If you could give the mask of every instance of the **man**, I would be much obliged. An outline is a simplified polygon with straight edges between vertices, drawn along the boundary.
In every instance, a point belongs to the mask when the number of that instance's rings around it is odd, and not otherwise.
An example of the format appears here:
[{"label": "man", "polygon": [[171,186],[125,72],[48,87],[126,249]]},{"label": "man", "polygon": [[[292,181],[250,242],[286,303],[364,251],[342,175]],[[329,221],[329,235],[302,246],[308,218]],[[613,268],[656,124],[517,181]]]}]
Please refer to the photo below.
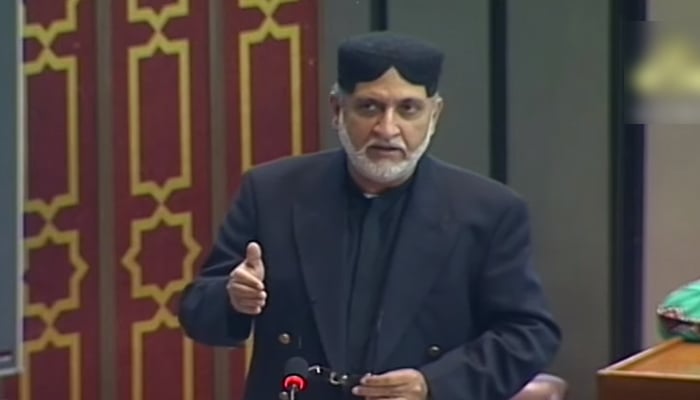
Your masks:
[{"label": "man", "polygon": [[179,316],[185,332],[198,342],[214,346],[239,346],[254,332],[254,349],[244,399],[257,400],[278,398],[285,361],[298,355],[325,372],[317,379],[312,379],[300,398],[323,400],[350,398],[424,400],[507,400],[550,362],[558,348],[561,334],[551,317],[532,260],[527,211],[523,201],[505,186],[425,155],[444,104],[437,90],[444,55],[433,46],[417,39],[389,33],[374,33],[351,38],[339,47],[337,83],[331,97],[334,121],[343,149],[283,159],[250,170],[243,179],[239,192],[199,277],[184,292]]}]

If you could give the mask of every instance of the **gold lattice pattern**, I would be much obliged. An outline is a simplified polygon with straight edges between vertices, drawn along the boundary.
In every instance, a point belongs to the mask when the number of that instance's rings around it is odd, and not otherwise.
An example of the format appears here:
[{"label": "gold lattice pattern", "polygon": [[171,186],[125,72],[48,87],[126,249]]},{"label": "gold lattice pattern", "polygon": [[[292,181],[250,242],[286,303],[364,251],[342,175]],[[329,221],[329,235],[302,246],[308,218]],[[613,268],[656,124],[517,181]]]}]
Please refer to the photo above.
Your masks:
[{"label": "gold lattice pattern", "polygon": [[[131,328],[132,374],[132,400],[143,400],[145,336],[164,327],[174,329],[178,328],[177,318],[166,305],[174,294],[182,290],[191,279],[195,260],[201,249],[194,236],[191,212],[172,213],[167,204],[170,196],[177,191],[192,187],[191,130],[190,53],[189,39],[169,39],[163,31],[168,22],[189,15],[190,0],[182,0],[164,6],[159,13],[148,7],[140,7],[138,0],[128,0],[127,18],[130,23],[146,23],[152,28],[152,34],[147,43],[129,48],[128,55],[129,158],[130,194],[134,197],[150,196],[158,203],[157,207],[149,217],[131,220],[130,244],[121,261],[130,274],[130,294],[133,299],[150,299],[158,305],[158,310],[150,319],[134,322]],[[139,90],[142,82],[141,61],[153,57],[157,52],[176,57],[178,62],[178,91],[180,171],[162,184],[149,180],[142,180],[142,155],[141,148],[142,134],[150,134],[141,132],[141,104]],[[139,264],[138,257],[143,247],[143,236],[149,232],[157,231],[162,226],[179,227],[186,253],[181,265],[181,277],[168,283],[163,287],[153,284],[143,284],[143,266]],[[182,393],[184,399],[194,400],[194,349],[191,341],[183,337]]]},{"label": "gold lattice pattern", "polygon": [[[290,93],[292,145],[292,154],[302,154],[302,90],[301,85],[302,79],[301,40],[299,24],[279,25],[275,18],[275,14],[280,6],[286,3],[294,3],[299,0],[238,0],[239,7],[244,9],[256,8],[264,13],[265,19],[256,29],[241,32],[239,36],[239,65],[241,132],[241,165],[242,171],[246,171],[253,165],[252,100],[251,73],[252,68],[251,61],[251,50],[254,45],[263,43],[269,35],[275,40],[288,40],[290,49],[289,71],[290,75],[291,89]],[[252,355],[252,338],[246,346],[246,352],[245,363],[247,372]]]},{"label": "gold lattice pattern", "polygon": [[65,246],[68,250],[69,264],[73,267],[68,283],[69,288],[67,297],[57,300],[51,304],[30,301],[30,287],[25,288],[25,317],[41,319],[45,326],[39,337],[25,342],[24,353],[26,371],[20,376],[19,395],[21,400],[32,399],[32,355],[43,351],[50,347],[67,350],[69,354],[69,398],[76,400],[81,399],[80,377],[81,373],[81,338],[79,333],[62,333],[56,328],[55,323],[61,315],[80,308],[81,302],[81,283],[87,272],[89,267],[81,255],[80,234],[77,230],[63,230],[56,226],[55,219],[59,212],[79,204],[79,170],[78,143],[80,133],[78,129],[78,83],[79,72],[76,57],[72,55],[57,55],[52,48],[55,41],[63,35],[76,31],[78,26],[77,15],[78,0],[64,0],[65,18],[53,21],[47,28],[38,23],[29,23],[24,26],[23,33],[24,38],[36,40],[42,47],[37,59],[24,63],[24,74],[28,80],[46,73],[64,73],[66,81],[65,100],[57,102],[66,104],[67,182],[66,192],[54,195],[50,200],[35,198],[26,199],[25,209],[27,214],[38,214],[44,222],[38,234],[25,238],[27,257],[33,252],[49,246]]},{"label": "gold lattice pattern", "polygon": [[280,6],[286,3],[294,3],[299,0],[239,0],[239,7],[244,8],[257,8],[264,13],[265,18],[261,25],[254,30],[240,32],[239,41],[240,56],[239,61],[240,92],[241,138],[241,149],[242,170],[246,172],[252,165],[253,144],[252,123],[251,52],[253,46],[264,42],[269,35],[275,40],[285,40],[289,42],[290,50],[289,70],[291,86],[290,101],[291,108],[292,150],[293,155],[302,153],[302,93],[301,83],[302,79],[301,45],[300,28],[299,24],[290,24],[280,26],[274,18],[275,13]]}]

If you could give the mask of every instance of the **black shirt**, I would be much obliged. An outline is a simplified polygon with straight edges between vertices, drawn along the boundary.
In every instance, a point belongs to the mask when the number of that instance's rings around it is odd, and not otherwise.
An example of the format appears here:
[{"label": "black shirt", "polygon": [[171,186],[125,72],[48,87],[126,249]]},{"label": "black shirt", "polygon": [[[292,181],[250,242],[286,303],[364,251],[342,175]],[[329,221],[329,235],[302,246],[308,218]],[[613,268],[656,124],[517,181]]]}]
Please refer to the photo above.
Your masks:
[{"label": "black shirt", "polygon": [[348,372],[358,374],[368,372],[374,362],[376,334],[381,320],[381,304],[385,278],[391,261],[394,245],[400,229],[400,223],[407,199],[410,194],[411,180],[378,196],[366,196],[347,173],[347,185],[349,198],[346,243],[346,266],[343,270],[347,303],[347,350]]}]

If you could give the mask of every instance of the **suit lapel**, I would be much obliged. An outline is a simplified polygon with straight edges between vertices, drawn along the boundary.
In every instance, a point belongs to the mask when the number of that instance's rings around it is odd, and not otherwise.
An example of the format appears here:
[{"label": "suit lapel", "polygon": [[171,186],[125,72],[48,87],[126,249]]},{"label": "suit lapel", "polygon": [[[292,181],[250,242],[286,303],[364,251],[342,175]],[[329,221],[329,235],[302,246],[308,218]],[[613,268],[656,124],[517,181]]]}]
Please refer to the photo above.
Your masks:
[{"label": "suit lapel", "polygon": [[345,314],[343,310],[344,301],[341,281],[342,277],[341,270],[344,266],[344,247],[346,231],[347,199],[343,189],[344,158],[338,153],[327,168],[320,168],[311,172],[304,191],[305,195],[295,203],[293,219],[295,239],[299,250],[300,262],[304,280],[313,310],[321,341],[330,365],[334,368],[343,368],[345,364]]},{"label": "suit lapel", "polygon": [[404,213],[397,242],[393,254],[383,300],[378,331],[376,354],[373,367],[379,369],[394,348],[439,274],[454,241],[456,224],[449,220],[446,204],[437,196],[440,191],[434,174],[435,162],[430,158],[426,157],[419,166],[410,198]]},{"label": "suit lapel", "polygon": [[[344,261],[346,239],[347,197],[344,190],[343,176],[345,158],[339,151],[327,168],[319,168],[311,173],[305,184],[304,196],[295,201],[293,218],[294,234],[299,252],[301,269],[324,350],[331,367],[342,370],[346,367],[345,347],[346,341],[346,300],[341,270],[346,266]],[[456,224],[450,220],[446,206],[437,194],[440,190],[433,173],[435,162],[426,156],[419,166],[410,198],[405,210],[393,255],[381,308],[381,319],[377,340],[374,367],[379,367],[393,350],[439,274],[454,241]],[[319,196],[321,186],[324,194]]]}]

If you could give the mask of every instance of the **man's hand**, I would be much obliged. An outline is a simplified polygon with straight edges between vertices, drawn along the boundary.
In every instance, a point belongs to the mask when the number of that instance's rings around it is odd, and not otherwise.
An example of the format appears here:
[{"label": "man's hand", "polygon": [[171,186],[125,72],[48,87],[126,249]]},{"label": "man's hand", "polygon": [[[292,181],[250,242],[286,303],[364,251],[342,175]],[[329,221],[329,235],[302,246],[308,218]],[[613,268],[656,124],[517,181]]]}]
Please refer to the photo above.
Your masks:
[{"label": "man's hand", "polygon": [[412,369],[401,369],[378,375],[368,375],[362,378],[359,385],[353,388],[353,394],[369,399],[396,400],[426,400],[428,395],[428,388],[427,383],[424,377],[419,371]]},{"label": "man's hand", "polygon": [[231,273],[227,285],[227,289],[231,304],[235,310],[241,313],[252,315],[257,315],[261,313],[264,306],[267,295],[263,283],[265,268],[262,259],[262,251],[259,245],[255,241],[248,244],[246,251],[246,259],[237,266]]}]

